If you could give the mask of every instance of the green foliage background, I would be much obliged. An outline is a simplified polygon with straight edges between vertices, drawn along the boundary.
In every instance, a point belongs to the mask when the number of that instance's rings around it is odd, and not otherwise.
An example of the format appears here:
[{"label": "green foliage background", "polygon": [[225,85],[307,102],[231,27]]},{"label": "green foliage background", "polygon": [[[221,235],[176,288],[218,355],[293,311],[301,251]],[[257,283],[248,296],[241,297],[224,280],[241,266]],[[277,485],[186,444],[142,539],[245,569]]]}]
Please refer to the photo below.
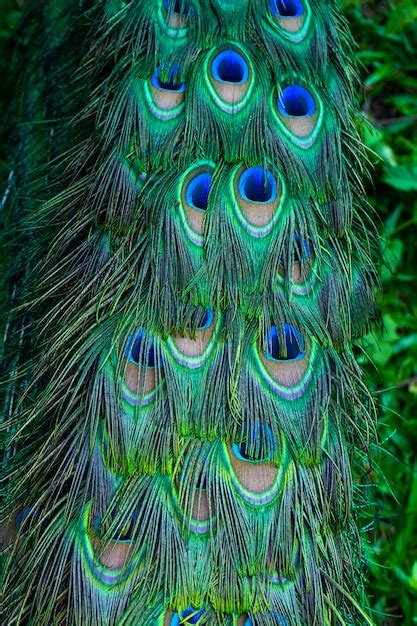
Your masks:
[{"label": "green foliage background", "polygon": [[382,273],[382,292],[379,303],[383,314],[384,334],[366,337],[362,344],[364,353],[360,358],[366,367],[370,385],[375,389],[379,410],[379,435],[381,444],[375,455],[374,467],[367,468],[369,482],[375,484],[365,529],[368,542],[366,552],[368,558],[370,583],[369,590],[371,604],[376,612],[374,616],[375,622],[384,626],[417,624],[417,284],[417,2],[413,0],[376,0],[366,3],[359,0],[343,0],[342,5],[358,45],[358,58],[361,64],[361,76],[365,87],[362,99],[362,111],[374,127],[365,134],[366,143],[375,153],[374,188],[368,188],[369,197],[381,221],[385,266]]},{"label": "green foliage background", "polygon": [[[374,390],[379,408],[379,430],[380,444],[375,448],[373,465],[364,468],[364,480],[369,486],[369,504],[361,513],[369,573],[369,596],[375,623],[384,626],[417,624],[417,284],[417,0],[340,0],[358,45],[357,56],[364,88],[361,100],[362,113],[373,125],[365,131],[365,141],[374,154],[373,186],[369,185],[368,194],[379,218],[385,267],[382,274],[383,287],[380,300],[385,332],[366,337],[358,348],[359,357],[367,373],[369,384]],[[15,107],[10,107],[10,92],[16,77],[9,75],[11,58],[19,41],[19,34],[16,30],[22,0],[0,0],[0,111],[2,121],[0,155],[0,176],[5,190],[8,170],[6,146],[8,132],[13,123]]]}]

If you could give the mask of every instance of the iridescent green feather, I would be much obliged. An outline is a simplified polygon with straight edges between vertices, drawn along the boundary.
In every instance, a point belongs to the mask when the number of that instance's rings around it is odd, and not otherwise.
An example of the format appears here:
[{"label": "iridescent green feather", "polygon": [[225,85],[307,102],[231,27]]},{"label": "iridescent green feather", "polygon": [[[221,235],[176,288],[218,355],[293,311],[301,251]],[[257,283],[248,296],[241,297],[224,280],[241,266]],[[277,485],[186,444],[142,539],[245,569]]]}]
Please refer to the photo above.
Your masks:
[{"label": "iridescent green feather", "polygon": [[16,261],[18,294],[9,323],[24,343],[8,340],[7,354],[19,353],[20,364],[8,367],[16,388],[6,396],[4,473],[10,478],[3,513],[12,529],[3,578],[6,624],[40,626],[173,626],[190,623],[231,626],[335,626],[371,624],[363,591],[363,572],[355,514],[354,462],[359,447],[365,451],[373,432],[372,406],[353,355],[352,342],[366,331],[375,316],[374,305],[376,239],[361,183],[367,162],[358,131],[350,36],[333,0],[194,0],[51,2],[44,6],[31,0],[27,17],[38,23],[29,45],[39,66],[23,95],[29,103],[37,93],[48,132],[31,167],[16,151],[18,193],[10,219],[19,218],[16,250],[26,248]]}]

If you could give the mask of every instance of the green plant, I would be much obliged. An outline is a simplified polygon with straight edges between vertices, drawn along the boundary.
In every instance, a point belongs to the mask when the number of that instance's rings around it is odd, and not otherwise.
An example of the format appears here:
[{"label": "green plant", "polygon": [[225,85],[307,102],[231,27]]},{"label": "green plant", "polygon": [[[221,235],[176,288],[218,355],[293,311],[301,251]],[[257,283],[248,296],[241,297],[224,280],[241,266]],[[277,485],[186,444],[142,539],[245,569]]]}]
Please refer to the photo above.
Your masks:
[{"label": "green plant", "polygon": [[379,302],[384,324],[383,334],[366,336],[363,347],[367,355],[362,357],[362,362],[367,364],[368,378],[375,391],[379,407],[379,435],[382,446],[375,453],[375,469],[371,473],[371,481],[376,485],[368,513],[371,517],[368,533],[369,591],[377,622],[384,625],[403,624],[410,626],[417,623],[417,293],[416,284],[417,244],[417,6],[414,0],[383,2],[347,1],[342,3],[359,46],[358,57],[362,65],[362,77],[365,87],[362,110],[373,127],[366,132],[367,145],[375,152],[374,186],[368,185],[369,198],[381,220],[380,230],[383,241],[385,266],[382,276],[382,292]]}]

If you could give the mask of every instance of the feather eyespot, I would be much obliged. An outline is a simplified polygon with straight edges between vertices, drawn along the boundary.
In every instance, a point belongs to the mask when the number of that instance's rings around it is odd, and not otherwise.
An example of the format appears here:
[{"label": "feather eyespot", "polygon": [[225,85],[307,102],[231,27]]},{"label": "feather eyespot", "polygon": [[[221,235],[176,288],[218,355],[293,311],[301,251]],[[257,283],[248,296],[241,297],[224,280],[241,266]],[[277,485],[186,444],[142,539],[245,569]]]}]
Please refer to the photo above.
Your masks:
[{"label": "feather eyespot", "polygon": [[214,313],[213,309],[209,309],[199,310],[194,311],[191,317],[191,325],[193,329],[194,327],[198,331],[202,331],[207,329],[213,325],[214,321]]},{"label": "feather eyespot", "polygon": [[208,197],[210,189],[212,177],[209,172],[204,172],[195,176],[190,182],[186,190],[186,195],[187,203],[193,208],[202,211],[206,211],[208,204]]},{"label": "feather eyespot", "polygon": [[128,522],[118,529],[116,529],[113,535],[113,540],[117,541],[130,542],[133,540],[136,534],[136,529],[137,525],[136,521],[135,516],[132,516]]},{"label": "feather eyespot", "polygon": [[297,18],[301,17],[304,13],[304,8],[301,0],[271,0],[270,6],[271,12],[274,16],[282,18]]},{"label": "feather eyespot", "polygon": [[163,4],[166,11],[172,14],[182,16],[194,15],[195,12],[189,0],[163,0]]},{"label": "feather eyespot", "polygon": [[229,445],[228,450],[230,469],[234,485],[239,494],[249,503],[257,506],[269,504],[275,498],[279,491],[279,481],[280,469],[270,462],[270,455],[265,450],[256,452],[252,449],[249,453],[249,448],[241,443]]},{"label": "feather eyespot", "polygon": [[239,459],[243,461],[252,462],[264,462],[269,460],[269,456],[266,452],[248,453],[248,446],[246,442],[243,442],[239,444],[232,444],[232,449],[235,456]]},{"label": "feather eyespot", "polygon": [[311,275],[311,271],[314,258],[314,254],[311,248],[310,241],[306,238],[301,238],[297,235],[295,235],[293,245],[292,254],[289,253],[290,260],[285,263],[281,263],[279,267],[279,274],[284,278],[286,274],[290,274],[292,282],[294,286],[300,286],[297,292],[301,295],[308,293],[308,288],[302,286],[308,279]]},{"label": "feather eyespot", "polygon": [[163,0],[163,5],[165,12],[167,24],[169,27],[175,30],[179,30],[186,27],[188,18],[193,16],[195,13],[190,4],[187,0]]},{"label": "feather eyespot", "polygon": [[[197,167],[186,178],[183,185],[181,195],[181,204],[186,218],[187,224],[191,230],[199,235],[203,235],[205,216],[209,201],[209,197],[212,181],[213,170],[209,165]],[[196,238],[191,235],[193,240]],[[199,240],[198,243],[204,243]]]},{"label": "feather eyespot", "polygon": [[305,342],[300,332],[292,326],[286,323],[284,323],[283,333],[279,334],[276,326],[271,326],[268,333],[267,340],[267,345],[265,354],[268,359],[272,361],[295,361],[301,359],[305,356]]},{"label": "feather eyespot", "polygon": [[318,118],[318,108],[316,100],[311,91],[300,85],[296,84],[291,84],[284,87],[280,92],[276,100],[277,114],[280,120],[290,134],[300,139],[305,139],[310,138],[317,126]]},{"label": "feather eyespot", "polygon": [[[134,538],[137,525],[137,514],[135,511],[126,519],[121,523],[116,520],[116,522],[108,522],[109,529],[111,532],[111,540],[115,542],[131,542]],[[104,536],[107,538],[106,530],[103,533],[100,517],[97,517],[94,522],[94,529],[98,537]]]},{"label": "feather eyespot", "polygon": [[275,326],[270,327],[264,340],[264,345],[259,345],[258,356],[260,360],[261,372],[271,386],[282,396],[288,399],[294,399],[303,394],[311,377],[306,375],[312,372],[309,368],[311,352],[311,342],[304,339],[300,331],[288,323],[284,323],[280,330]]},{"label": "feather eyespot", "polygon": [[264,236],[269,233],[270,228],[264,228],[269,225],[272,227],[275,214],[281,199],[281,189],[275,177],[272,172],[259,166],[240,169],[235,179],[234,190],[238,206],[244,220],[256,228],[249,231],[255,236]]},{"label": "feather eyespot", "polygon": [[178,15],[183,15],[187,12],[186,8],[185,3],[180,0],[163,0],[163,3],[165,10]]},{"label": "feather eyespot", "polygon": [[182,15],[183,13],[183,3],[179,0],[163,0],[163,5],[166,10],[176,14]]},{"label": "feather eyespot", "polygon": [[181,614],[176,613],[172,614],[171,621],[169,622],[170,626],[179,626],[183,624],[198,624],[201,618],[205,612],[204,610],[195,609],[194,607],[189,607],[180,613]]},{"label": "feather eyespot", "polygon": [[178,498],[177,502],[179,515],[182,521],[182,524],[185,529],[199,535],[209,535],[216,523],[216,514],[213,500],[209,497],[207,488],[208,484],[207,455],[190,455],[181,469],[175,482]]},{"label": "feather eyespot", "polygon": [[175,92],[185,92],[185,83],[182,83],[176,80],[172,71],[169,74],[167,80],[162,80],[160,68],[156,68],[153,73],[151,79],[153,86],[157,89],[162,91]]},{"label": "feather eyespot", "polygon": [[149,81],[150,91],[154,102],[158,109],[167,112],[173,112],[176,110],[180,111],[183,108],[185,97],[186,84],[181,82],[176,79],[175,68],[170,70],[166,76],[166,78],[161,76],[161,68],[156,67]]},{"label": "feather eyespot", "polygon": [[219,82],[237,85],[245,83],[248,79],[249,75],[249,71],[247,62],[236,50],[231,49],[222,51],[215,56],[212,63],[212,74],[214,79]]},{"label": "feather eyespot", "polygon": [[216,329],[216,316],[212,309],[208,309],[203,313],[195,313],[194,316],[195,323],[199,325],[195,329],[195,334],[186,334],[185,336],[177,335],[172,336],[168,341],[170,347],[177,361],[189,367],[194,368],[200,367],[204,362],[213,347],[213,339]]},{"label": "feather eyespot", "polygon": [[[110,570],[119,570],[125,567],[129,562],[132,556],[134,549],[133,537],[136,524],[135,518],[131,516],[122,527],[110,522],[110,526],[106,532],[102,528],[101,517],[96,517],[93,526],[92,542],[96,557],[104,567]],[[111,537],[107,536],[112,533]]]},{"label": "feather eyespot", "polygon": [[253,463],[265,463],[272,460],[274,453],[274,439],[270,428],[266,425],[256,425],[253,429],[249,441],[245,440],[239,443],[232,443],[232,451],[236,458],[241,461]]},{"label": "feather eyespot", "polygon": [[237,490],[245,500],[255,505],[268,504],[277,495],[279,488],[279,482],[278,478],[280,470],[272,461],[275,455],[275,444],[272,432],[269,426],[264,424],[255,424],[250,436],[240,443],[235,442],[228,446],[229,461],[233,481]]},{"label": "feather eyespot", "polygon": [[156,389],[161,377],[162,364],[159,351],[157,351],[154,340],[145,333],[143,329],[139,329],[136,334],[132,334],[127,341],[124,352],[126,360],[123,373],[123,381],[124,383],[123,396],[129,403],[137,404],[138,400],[138,396],[142,398],[142,404],[149,402],[152,398],[152,392]]},{"label": "feather eyespot", "polygon": [[314,99],[311,93],[305,88],[296,84],[285,86],[278,98],[278,108],[281,115],[288,117],[305,117],[313,115],[316,111],[316,107]]},{"label": "feather eyespot", "polygon": [[296,41],[302,39],[306,31],[310,19],[311,13],[305,5],[302,0],[270,0],[270,13],[273,19],[287,35],[287,36]]},{"label": "feather eyespot", "polygon": [[196,487],[198,490],[205,491],[207,488],[207,476],[205,468],[203,467],[200,472],[197,478]]},{"label": "feather eyespot", "polygon": [[233,108],[227,108],[231,105],[239,105],[244,99],[248,92],[250,86],[252,73],[247,60],[241,51],[233,48],[228,48],[214,53],[209,64],[209,79],[220,101],[219,104],[228,112],[232,113],[239,109]]},{"label": "feather eyespot", "polygon": [[276,182],[272,174],[260,167],[252,167],[245,170],[240,177],[239,184],[239,190],[242,197],[249,202],[260,204],[270,203],[275,199],[276,193]]},{"label": "feather eyespot", "polygon": [[311,248],[310,242],[306,237],[300,238],[300,236],[296,234],[294,237],[294,254],[296,261],[300,263],[304,260],[310,260],[313,254]]},{"label": "feather eyespot", "polygon": [[199,621],[204,614],[204,612],[205,611],[196,609],[193,607],[188,607],[188,608],[183,611],[182,610],[181,616],[182,620],[185,620],[185,623],[194,624],[198,624]]},{"label": "feather eyespot", "polygon": [[128,361],[146,368],[155,368],[155,346],[153,341],[147,341],[146,336],[143,330],[140,329],[129,346],[128,353]]},{"label": "feather eyespot", "polygon": [[90,570],[94,577],[110,586],[116,585],[128,579],[132,572],[141,567],[142,555],[135,552],[135,545],[132,541],[126,540],[113,540],[108,538],[101,528],[101,517],[96,517],[93,522],[91,511],[91,502],[84,509],[82,520],[82,538],[81,547]]}]

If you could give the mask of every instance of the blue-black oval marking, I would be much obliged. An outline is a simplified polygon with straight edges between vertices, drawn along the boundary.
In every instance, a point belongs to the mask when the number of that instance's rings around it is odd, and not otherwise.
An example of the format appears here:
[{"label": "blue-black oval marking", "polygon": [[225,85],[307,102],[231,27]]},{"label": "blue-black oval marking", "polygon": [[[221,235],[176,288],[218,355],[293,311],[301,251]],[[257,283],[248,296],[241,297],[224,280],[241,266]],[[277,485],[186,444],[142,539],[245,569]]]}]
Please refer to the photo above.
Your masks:
[{"label": "blue-black oval marking", "polygon": [[160,79],[160,68],[155,68],[151,78],[152,85],[158,90],[179,93],[184,92],[187,84],[177,82],[173,70],[169,73],[167,82]]},{"label": "blue-black oval marking", "polygon": [[277,184],[275,178],[272,173],[259,166],[254,166],[244,170],[240,176],[238,185],[239,193],[243,199],[249,202],[264,203],[269,203],[275,201],[277,194]]},{"label": "blue-black oval marking", "polygon": [[186,188],[185,198],[188,205],[193,208],[202,211],[207,211],[208,199],[212,181],[212,175],[208,172],[203,172],[198,174],[190,180]]},{"label": "blue-black oval marking", "polygon": [[290,324],[284,323],[283,336],[285,343],[285,348],[281,344],[282,334],[278,333],[278,330],[276,326],[271,326],[268,332],[266,356],[271,360],[285,362],[298,360],[304,357],[305,353],[305,342],[300,332]]},{"label": "blue-black oval marking", "polygon": [[129,362],[147,368],[153,368],[157,366],[156,361],[156,354],[154,342],[149,340],[142,329],[137,332],[137,335],[132,335],[127,344],[126,349],[126,356]]},{"label": "blue-black oval marking", "polygon": [[235,84],[243,84],[248,80],[249,74],[249,70],[247,62],[237,51],[231,49],[222,51],[215,56],[212,63],[212,74],[214,79],[219,82]]},{"label": "blue-black oval marking", "polygon": [[274,16],[278,17],[291,18],[296,18],[301,17],[304,13],[304,8],[301,0],[271,0],[270,7],[271,12]]},{"label": "blue-black oval marking", "polygon": [[312,116],[316,111],[316,104],[314,98],[310,92],[302,86],[294,83],[283,88],[277,100],[278,112],[284,117],[294,117],[292,118],[308,117]]},{"label": "blue-black oval marking", "polygon": [[190,2],[186,0],[163,0],[163,5],[165,10],[169,13],[183,17],[192,16],[195,14],[194,10],[191,6]]},{"label": "blue-black oval marking", "polygon": [[253,428],[251,438],[252,440],[250,446],[246,440],[239,443],[232,443],[232,450],[234,454],[239,460],[252,463],[269,462],[273,456],[275,447],[273,434],[269,426],[265,424],[256,424]]},{"label": "blue-black oval marking", "polygon": [[187,624],[198,624],[199,620],[203,615],[205,611],[196,609],[193,607],[189,607],[183,611],[182,611],[180,615],[178,613],[174,613],[172,617],[171,616],[170,626],[180,626],[183,620],[187,620]]},{"label": "blue-black oval marking", "polygon": [[193,314],[193,318],[196,324],[196,330],[201,331],[205,330],[210,327],[211,327],[214,322],[214,313],[213,309],[209,308],[204,310],[203,314],[196,312]]}]

